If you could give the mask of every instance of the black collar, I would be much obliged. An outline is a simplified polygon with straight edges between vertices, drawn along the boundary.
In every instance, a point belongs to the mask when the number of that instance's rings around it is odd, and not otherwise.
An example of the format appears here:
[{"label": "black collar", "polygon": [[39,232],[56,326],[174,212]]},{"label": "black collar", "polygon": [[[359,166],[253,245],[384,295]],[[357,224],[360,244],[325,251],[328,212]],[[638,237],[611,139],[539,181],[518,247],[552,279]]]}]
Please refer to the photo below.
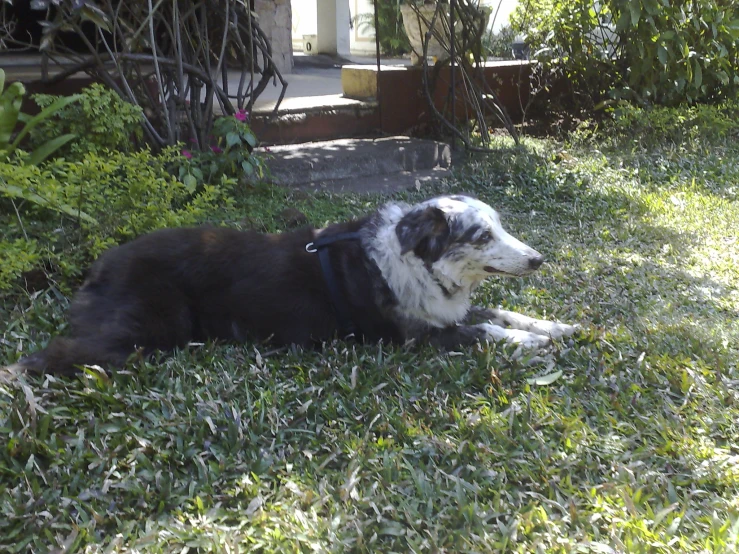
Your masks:
[{"label": "black collar", "polygon": [[361,235],[357,232],[348,232],[325,236],[321,236],[312,242],[308,243],[305,248],[308,253],[318,253],[322,271],[329,293],[333,309],[337,319],[339,334],[344,338],[355,335],[357,328],[352,319],[347,306],[340,289],[334,272],[330,262],[329,251],[328,246],[336,242],[348,240],[359,240]]}]

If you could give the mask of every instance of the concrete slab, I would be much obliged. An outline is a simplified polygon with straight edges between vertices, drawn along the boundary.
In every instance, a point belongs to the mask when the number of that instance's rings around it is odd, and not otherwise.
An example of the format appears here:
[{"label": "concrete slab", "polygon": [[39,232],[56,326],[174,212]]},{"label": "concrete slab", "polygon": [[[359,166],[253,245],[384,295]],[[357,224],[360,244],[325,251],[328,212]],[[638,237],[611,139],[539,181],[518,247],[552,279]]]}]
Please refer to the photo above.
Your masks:
[{"label": "concrete slab", "polygon": [[[377,106],[377,102],[372,102],[362,101],[345,97],[340,93],[338,94],[294,97],[284,98],[279,107],[278,114],[304,113],[314,111],[319,111],[349,109],[373,109]],[[261,98],[254,104],[253,115],[264,115],[271,114],[277,101],[273,100],[267,101],[262,101]]]},{"label": "concrete slab", "polygon": [[[351,56],[345,57],[321,55],[309,56],[296,54],[294,60],[295,64],[292,73],[283,77],[288,83],[285,99],[301,97],[336,95],[342,94],[342,67],[347,65],[360,66],[377,66],[375,57]],[[268,85],[255,104],[261,110],[270,104],[274,105],[278,98],[281,90],[280,86]],[[410,60],[392,58],[381,60],[383,67],[401,67],[410,65]],[[236,75],[231,79],[234,83],[239,81]]]},{"label": "concrete slab", "polygon": [[[313,68],[306,70],[296,68],[293,73],[284,77],[288,84],[285,95],[285,100],[292,98],[333,95],[338,95],[342,94],[341,81],[341,68]],[[269,84],[258,98],[255,104],[257,108],[262,109],[266,106],[273,105],[279,97],[281,90],[281,86],[278,80],[276,85]]]},{"label": "concrete slab", "polygon": [[448,144],[430,140],[416,139],[402,136],[377,139],[347,139],[270,147],[269,154],[271,158],[267,162],[275,184],[295,186],[347,179],[357,179],[370,176],[376,177],[407,171],[411,172],[438,168],[447,169],[451,166],[451,150]]},{"label": "concrete slab", "polygon": [[451,170],[442,168],[436,168],[411,172],[405,171],[382,175],[372,175],[363,177],[328,180],[319,180],[298,185],[295,187],[302,190],[321,191],[328,191],[338,193],[354,193],[359,194],[382,193],[391,193],[403,191],[424,190],[445,179],[451,177]]}]

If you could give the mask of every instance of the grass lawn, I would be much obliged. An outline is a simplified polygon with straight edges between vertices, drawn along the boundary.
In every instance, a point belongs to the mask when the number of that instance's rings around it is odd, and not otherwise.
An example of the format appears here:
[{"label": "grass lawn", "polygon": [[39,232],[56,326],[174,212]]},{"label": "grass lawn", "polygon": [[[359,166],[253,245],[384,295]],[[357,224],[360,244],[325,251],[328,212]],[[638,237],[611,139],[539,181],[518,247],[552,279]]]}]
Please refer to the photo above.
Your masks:
[{"label": "grass lawn", "polygon": [[[735,113],[721,116],[725,129],[683,119],[671,127],[580,135],[567,143],[528,139],[520,152],[473,158],[441,189],[409,195],[412,201],[439,192],[472,192],[500,209],[511,232],[546,255],[549,262],[535,275],[521,280],[492,280],[480,289],[477,303],[501,305],[530,315],[583,323],[584,332],[540,359],[513,360],[512,349],[499,345],[443,354],[433,349],[335,343],[320,351],[272,350],[267,345],[201,345],[155,363],[142,363],[105,378],[93,373],[74,379],[24,378],[14,386],[0,385],[0,550],[26,552],[68,547],[69,551],[208,552],[601,552],[735,552],[739,547],[739,145],[739,124]],[[279,230],[279,211],[287,204],[304,212],[314,225],[364,213],[383,199],[305,195],[269,189],[256,191],[241,200],[237,211],[214,216],[227,222]],[[66,299],[52,290],[6,303],[0,316],[7,324],[0,340],[0,362],[14,361],[21,351],[38,349],[63,322]]]}]

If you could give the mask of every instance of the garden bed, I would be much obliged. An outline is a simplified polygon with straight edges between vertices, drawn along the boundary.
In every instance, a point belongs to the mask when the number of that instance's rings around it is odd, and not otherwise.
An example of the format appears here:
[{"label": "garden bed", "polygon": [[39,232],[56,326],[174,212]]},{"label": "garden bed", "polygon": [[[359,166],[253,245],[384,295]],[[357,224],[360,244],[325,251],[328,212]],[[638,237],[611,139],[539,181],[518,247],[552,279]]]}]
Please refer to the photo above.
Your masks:
[{"label": "garden bed", "polygon": [[[637,112],[605,130],[580,131],[566,142],[528,138],[519,152],[472,159],[435,192],[471,191],[500,209],[511,232],[546,255],[549,261],[536,275],[520,280],[491,280],[479,293],[479,303],[502,304],[530,315],[583,323],[584,333],[539,360],[516,360],[505,346],[478,347],[448,354],[425,348],[337,342],[320,351],[274,350],[265,345],[195,345],[169,359],[134,363],[124,371],[104,376],[92,372],[75,379],[27,378],[0,390],[0,550],[40,552],[59,547],[87,551],[231,551],[490,552],[733,552],[739,540],[739,209],[739,150],[736,106],[682,111]],[[301,211],[315,225],[365,213],[382,200],[378,197],[311,195],[266,187],[241,188],[224,209],[194,214],[200,219],[262,230],[281,230],[280,212],[288,205]],[[62,325],[72,278],[31,294],[16,289],[2,296],[1,363],[38,348]]]}]

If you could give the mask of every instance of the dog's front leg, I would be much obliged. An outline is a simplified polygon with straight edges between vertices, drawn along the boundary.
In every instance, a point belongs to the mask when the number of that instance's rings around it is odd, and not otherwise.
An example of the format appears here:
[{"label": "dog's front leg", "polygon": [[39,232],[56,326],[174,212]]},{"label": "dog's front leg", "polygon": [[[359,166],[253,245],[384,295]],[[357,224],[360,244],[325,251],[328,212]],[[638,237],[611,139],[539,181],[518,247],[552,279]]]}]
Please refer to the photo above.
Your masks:
[{"label": "dog's front leg", "polygon": [[449,350],[478,343],[504,341],[528,349],[536,349],[546,347],[551,343],[551,339],[547,336],[537,334],[522,330],[506,328],[487,322],[470,325],[461,324],[440,329],[435,329],[429,333],[429,342],[444,349]]},{"label": "dog's front leg", "polygon": [[485,308],[473,306],[468,313],[466,320],[471,323],[486,322],[501,328],[510,328],[508,330],[518,330],[554,339],[558,339],[572,335],[579,329],[579,325],[571,325],[528,317],[517,313],[506,310]]}]

